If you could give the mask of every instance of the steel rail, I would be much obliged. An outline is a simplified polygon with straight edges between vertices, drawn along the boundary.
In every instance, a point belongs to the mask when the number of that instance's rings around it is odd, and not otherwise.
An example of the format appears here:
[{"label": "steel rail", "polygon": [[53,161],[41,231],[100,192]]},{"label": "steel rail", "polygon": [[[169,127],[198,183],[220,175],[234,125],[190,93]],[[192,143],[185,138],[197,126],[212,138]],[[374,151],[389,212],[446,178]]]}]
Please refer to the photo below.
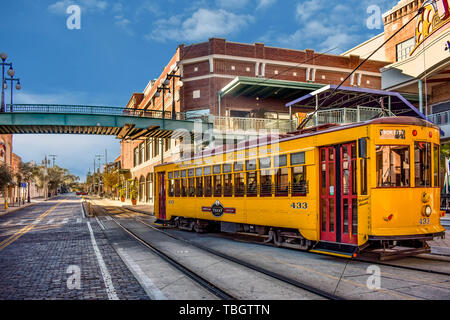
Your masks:
[{"label": "steel rail", "polygon": [[[104,209],[108,216],[112,218],[114,222],[126,232],[143,245],[154,252],[157,255],[172,266],[184,274],[207,290],[211,293],[216,296],[222,300],[239,300],[230,294],[216,286],[207,280],[188,268],[184,266],[175,260],[140,237],[128,228],[119,222],[113,215],[109,214],[107,210]],[[99,207],[94,205],[93,207],[94,209]]]},{"label": "steel rail", "polygon": [[[439,275],[450,276],[449,272],[438,271],[436,270],[424,269],[416,267],[400,265],[396,265],[384,262],[368,260],[356,259],[356,261],[358,261],[368,263],[373,263],[379,265],[392,267],[394,268],[407,270],[416,271],[422,272],[430,274],[435,274]],[[419,258],[417,257],[411,256],[413,257],[408,257],[411,258]]]},{"label": "steel rail", "polygon": [[[253,270],[270,277],[317,295],[330,300],[345,300],[345,298],[341,297],[335,295],[320,289],[316,288],[304,283],[285,276],[281,274],[259,267],[255,265],[242,260],[231,256],[213,249],[194,243],[188,240],[177,237],[155,227],[139,219],[133,219],[145,225],[174,239],[185,243],[189,245],[232,262],[236,264],[240,265]],[[119,208],[125,211],[133,211],[123,208]]]}]

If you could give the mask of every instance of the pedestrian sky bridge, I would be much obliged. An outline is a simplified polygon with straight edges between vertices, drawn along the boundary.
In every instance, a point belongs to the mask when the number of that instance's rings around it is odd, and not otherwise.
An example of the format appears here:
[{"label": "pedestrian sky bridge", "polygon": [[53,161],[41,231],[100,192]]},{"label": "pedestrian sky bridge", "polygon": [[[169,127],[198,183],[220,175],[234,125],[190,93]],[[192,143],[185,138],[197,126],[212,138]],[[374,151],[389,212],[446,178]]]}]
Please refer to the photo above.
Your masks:
[{"label": "pedestrian sky bridge", "polygon": [[[195,119],[187,119],[183,113],[176,113],[173,118],[171,112],[165,111],[130,109],[115,107],[72,105],[26,104],[14,104],[12,110],[10,105],[6,105],[6,112],[0,113],[0,134],[72,134],[95,135],[108,135],[115,136],[119,139],[135,140],[148,137],[161,138],[170,138],[176,129],[183,129],[189,132],[194,132]],[[207,131],[211,124],[201,121],[196,130]]]}]

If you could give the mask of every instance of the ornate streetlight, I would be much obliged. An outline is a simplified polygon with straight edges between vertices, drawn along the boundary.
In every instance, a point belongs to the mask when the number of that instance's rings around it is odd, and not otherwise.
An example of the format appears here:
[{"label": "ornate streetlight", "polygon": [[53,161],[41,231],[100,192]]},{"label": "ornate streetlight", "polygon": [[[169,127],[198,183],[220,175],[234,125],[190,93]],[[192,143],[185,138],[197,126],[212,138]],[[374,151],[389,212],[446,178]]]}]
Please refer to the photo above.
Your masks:
[{"label": "ornate streetlight", "polygon": [[7,58],[7,54],[3,52],[1,54],[0,52],[0,57],[2,61],[1,63],[2,67],[2,84],[1,101],[0,112],[5,112],[5,97],[4,93],[5,87],[5,66],[9,66],[10,67],[7,73],[11,78],[15,75],[15,72],[12,66],[12,63],[6,63],[5,61]]},{"label": "ornate streetlight", "polygon": [[175,70],[168,74],[167,75],[166,80],[169,80],[173,79],[172,84],[172,91],[173,95],[172,100],[172,117],[170,117],[174,120],[176,119],[175,102],[175,78],[177,78],[180,80],[177,82],[177,86],[181,87],[183,84],[183,82],[181,80],[181,75],[177,75]]},{"label": "ornate streetlight", "polygon": [[[162,83],[160,87],[158,87],[155,96],[157,98],[161,96],[161,91],[162,93],[162,125],[164,131],[165,125],[165,91],[169,91],[170,94],[170,88],[166,87],[171,83],[168,79],[165,79]],[[165,141],[161,138],[161,164],[165,163],[164,162],[164,145],[163,141]]]},{"label": "ornate streetlight", "polygon": [[[11,97],[10,112],[13,112],[13,94],[14,82],[18,81],[17,82],[16,87],[15,85],[16,90],[21,90],[20,78],[14,78],[10,77],[12,78],[6,78],[4,81],[4,89],[6,90],[8,87],[7,81],[10,81],[11,93]],[[4,110],[6,113],[6,108]]]}]

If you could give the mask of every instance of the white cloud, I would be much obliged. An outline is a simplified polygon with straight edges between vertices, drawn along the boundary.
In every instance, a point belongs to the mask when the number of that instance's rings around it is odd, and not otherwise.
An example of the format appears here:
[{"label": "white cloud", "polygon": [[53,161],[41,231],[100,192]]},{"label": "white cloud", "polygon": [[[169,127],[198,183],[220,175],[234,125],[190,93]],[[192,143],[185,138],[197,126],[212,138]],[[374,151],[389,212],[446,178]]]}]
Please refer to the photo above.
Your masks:
[{"label": "white cloud", "polygon": [[48,6],[49,11],[54,14],[66,14],[66,9],[71,5],[78,5],[87,12],[102,12],[106,10],[108,6],[107,1],[101,0],[80,0],[76,2],[72,0],[60,0]]},{"label": "white cloud", "polygon": [[245,7],[248,3],[249,0],[216,0],[216,3],[219,8],[232,9],[239,9]]},{"label": "white cloud", "polygon": [[160,19],[155,23],[156,29],[146,36],[147,39],[161,41],[171,40],[180,41],[193,41],[206,40],[211,37],[218,36],[224,36],[238,32],[254,21],[254,17],[249,15],[241,15],[232,13],[223,9],[213,10],[199,8],[193,15],[182,22],[181,16],[174,16],[168,19]]},{"label": "white cloud", "polygon": [[276,3],[277,0],[257,0],[258,3],[257,6],[256,10],[261,9],[267,8],[269,7]]}]

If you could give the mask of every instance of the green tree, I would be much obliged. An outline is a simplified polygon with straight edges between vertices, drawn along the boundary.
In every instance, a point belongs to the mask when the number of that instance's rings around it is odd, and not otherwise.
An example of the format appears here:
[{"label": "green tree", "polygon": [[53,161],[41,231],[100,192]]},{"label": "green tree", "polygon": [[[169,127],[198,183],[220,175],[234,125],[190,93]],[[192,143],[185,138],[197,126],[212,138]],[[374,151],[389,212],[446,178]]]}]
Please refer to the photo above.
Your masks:
[{"label": "green tree", "polygon": [[102,176],[103,178],[103,182],[105,189],[105,191],[111,195],[112,191],[117,184],[119,183],[119,179],[118,174],[117,172],[104,172]]},{"label": "green tree", "polygon": [[4,164],[0,166],[0,190],[2,190],[3,196],[5,200],[6,203],[7,199],[7,195],[8,197],[7,189],[8,185],[12,183],[13,182],[13,178],[11,173],[8,167]]}]

